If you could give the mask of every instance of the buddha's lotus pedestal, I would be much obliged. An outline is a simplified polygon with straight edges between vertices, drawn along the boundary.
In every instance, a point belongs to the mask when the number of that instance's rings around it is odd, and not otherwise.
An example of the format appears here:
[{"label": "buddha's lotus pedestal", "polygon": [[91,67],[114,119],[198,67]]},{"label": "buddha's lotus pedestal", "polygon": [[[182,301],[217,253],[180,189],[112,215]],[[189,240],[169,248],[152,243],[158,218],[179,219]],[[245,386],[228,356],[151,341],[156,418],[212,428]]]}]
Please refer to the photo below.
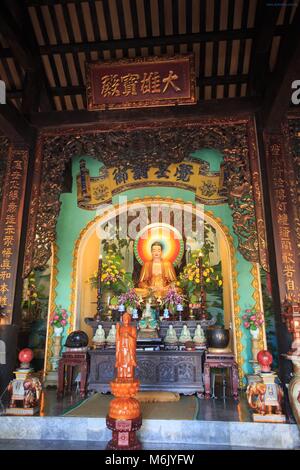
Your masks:
[{"label": "buddha's lotus pedestal", "polygon": [[136,450],[141,449],[141,444],[137,438],[136,433],[140,428],[142,424],[142,419],[140,405],[139,401],[133,397],[138,391],[140,383],[137,379],[116,378],[111,384],[110,382],[111,390],[115,397],[110,403],[109,412],[106,421],[107,427],[112,430],[112,439],[108,444],[107,449],[118,450],[122,449],[131,450]]}]

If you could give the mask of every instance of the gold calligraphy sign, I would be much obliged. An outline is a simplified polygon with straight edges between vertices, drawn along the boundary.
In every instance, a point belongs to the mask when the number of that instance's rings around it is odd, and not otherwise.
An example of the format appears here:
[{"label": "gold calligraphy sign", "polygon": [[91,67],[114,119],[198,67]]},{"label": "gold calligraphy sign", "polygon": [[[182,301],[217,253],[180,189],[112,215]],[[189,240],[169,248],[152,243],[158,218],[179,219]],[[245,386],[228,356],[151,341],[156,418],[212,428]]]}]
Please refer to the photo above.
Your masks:
[{"label": "gold calligraphy sign", "polygon": [[107,168],[102,169],[99,176],[95,177],[90,176],[89,171],[85,165],[85,160],[80,161],[80,173],[77,177],[77,192],[78,206],[88,210],[94,210],[101,204],[110,202],[114,195],[124,191],[138,187],[160,186],[181,188],[189,190],[195,193],[197,199],[204,204],[218,204],[226,202],[227,198],[224,183],[224,170],[222,164],[219,172],[210,172],[200,163],[184,161],[180,163],[147,168],[142,165],[135,168],[119,167]]},{"label": "gold calligraphy sign", "polygon": [[148,57],[132,59],[121,59],[116,61],[88,63],[86,67],[87,85],[87,94],[88,110],[99,110],[119,108],[131,108],[165,106],[183,104],[196,104],[194,60],[193,54],[184,54],[171,57]]}]

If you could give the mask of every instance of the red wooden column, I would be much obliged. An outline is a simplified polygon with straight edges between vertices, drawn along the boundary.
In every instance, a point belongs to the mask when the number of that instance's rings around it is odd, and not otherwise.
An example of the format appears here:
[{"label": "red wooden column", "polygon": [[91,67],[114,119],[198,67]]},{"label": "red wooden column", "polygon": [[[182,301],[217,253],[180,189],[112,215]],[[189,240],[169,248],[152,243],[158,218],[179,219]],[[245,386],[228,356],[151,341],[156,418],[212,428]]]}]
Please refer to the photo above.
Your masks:
[{"label": "red wooden column", "polygon": [[287,300],[291,303],[295,303],[300,302],[300,247],[296,228],[299,227],[299,220],[297,220],[297,211],[295,205],[295,196],[296,176],[294,173],[289,144],[289,137],[287,127],[283,126],[281,130],[273,133],[265,131],[264,136],[265,147],[268,178],[273,231],[279,290],[281,305]]},{"label": "red wooden column", "polygon": [[27,182],[29,151],[28,147],[10,144],[8,151],[8,158],[4,183],[0,224],[0,304],[2,312],[5,316],[1,318],[0,329],[0,340],[4,342],[5,356],[4,364],[1,364],[0,383],[0,391],[5,388],[10,378],[15,365],[16,355],[18,326],[20,319],[22,279],[21,272],[23,259],[20,259],[20,249],[22,241],[22,232],[24,232],[24,213],[25,195]]},{"label": "red wooden column", "polygon": [[3,194],[3,201],[1,210],[0,233],[0,305],[3,309],[6,316],[1,322],[5,324],[11,324],[12,322],[18,261],[23,215],[29,155],[28,149],[21,148],[17,148],[12,145],[8,149],[9,154]]}]

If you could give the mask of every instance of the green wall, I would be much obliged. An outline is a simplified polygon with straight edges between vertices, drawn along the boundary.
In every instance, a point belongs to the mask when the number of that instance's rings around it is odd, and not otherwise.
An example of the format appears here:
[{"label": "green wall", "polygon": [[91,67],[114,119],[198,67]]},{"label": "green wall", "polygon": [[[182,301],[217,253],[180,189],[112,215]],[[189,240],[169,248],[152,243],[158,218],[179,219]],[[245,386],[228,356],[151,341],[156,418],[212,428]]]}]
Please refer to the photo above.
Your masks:
[{"label": "green wall", "polygon": [[[72,168],[73,182],[72,193],[65,193],[61,195],[61,208],[57,224],[57,254],[58,258],[57,271],[56,304],[65,307],[69,312],[71,295],[71,281],[73,254],[75,244],[82,229],[97,215],[96,211],[88,211],[77,207],[77,192],[76,177],[79,172],[79,161],[84,157],[91,176],[97,176],[102,164],[93,158],[82,156],[73,159]],[[252,264],[245,260],[237,249],[237,238],[233,231],[231,211],[227,204],[205,206],[205,210],[212,212],[215,216],[221,219],[223,224],[227,226],[233,238],[236,253],[240,315],[243,315],[245,309],[254,305],[251,268]],[[178,199],[188,202],[195,202],[195,196],[193,192],[177,188],[157,187],[149,187],[130,190],[113,197],[113,204],[117,204],[119,196],[127,196],[128,201],[149,196],[157,196]],[[222,158],[221,154],[210,150],[204,149],[191,155],[195,158],[200,158],[210,162],[212,171],[218,171]],[[252,370],[248,360],[252,359],[251,352],[251,339],[248,331],[243,329],[242,344],[243,342],[244,373],[248,373]]]}]

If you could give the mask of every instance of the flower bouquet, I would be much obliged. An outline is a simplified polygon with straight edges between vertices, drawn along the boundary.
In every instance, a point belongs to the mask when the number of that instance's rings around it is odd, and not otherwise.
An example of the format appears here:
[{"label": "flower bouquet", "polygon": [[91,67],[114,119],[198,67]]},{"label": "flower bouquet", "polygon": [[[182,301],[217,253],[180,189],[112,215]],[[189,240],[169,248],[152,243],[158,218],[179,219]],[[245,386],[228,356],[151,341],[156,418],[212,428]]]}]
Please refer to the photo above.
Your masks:
[{"label": "flower bouquet", "polygon": [[245,310],[246,313],[242,316],[242,318],[244,320],[244,324],[243,322],[245,328],[250,330],[251,331],[249,332],[258,330],[264,322],[263,313],[258,311],[253,307],[251,310],[250,308]]},{"label": "flower bouquet", "polygon": [[245,310],[246,313],[242,316],[243,322],[244,327],[250,331],[252,342],[252,349],[253,367],[255,374],[259,369],[257,358],[257,355],[261,348],[259,341],[261,327],[264,322],[263,312],[257,311],[254,307]]},{"label": "flower bouquet", "polygon": [[141,308],[142,304],[140,299],[133,288],[130,289],[130,290],[120,295],[118,298],[119,305],[124,305],[127,310],[127,308],[132,309],[136,309]]},{"label": "flower bouquet", "polygon": [[181,294],[178,293],[174,287],[170,287],[166,295],[162,299],[162,305],[169,309],[170,312],[174,314],[176,312],[176,308],[179,304],[180,305],[182,306],[185,302],[186,301],[185,297]]},{"label": "flower bouquet", "polygon": [[[109,249],[103,260],[101,278],[101,283],[104,290],[112,290],[118,296],[121,292],[125,292],[130,286],[131,288],[132,281],[129,275],[126,273],[124,268],[121,268],[122,261],[122,257],[119,253],[114,253],[112,249]],[[98,284],[98,272],[96,271],[89,279],[90,283],[92,287],[97,288]]]},{"label": "flower bouquet", "polygon": [[216,271],[210,264],[209,261],[202,258],[202,264],[199,263],[199,256],[203,255],[201,251],[192,254],[192,261],[185,266],[182,272],[179,276],[179,280],[177,284],[186,292],[191,302],[195,303],[198,296],[195,293],[200,290],[201,287],[207,286],[214,286],[221,287],[223,283],[220,275]]},{"label": "flower bouquet", "polygon": [[52,314],[52,319],[50,320],[50,324],[54,327],[61,328],[59,327],[64,327],[67,323],[67,319],[68,315],[66,309],[61,308],[61,306],[60,306],[56,308],[56,309]]},{"label": "flower bouquet", "polygon": [[67,323],[67,319],[68,315],[67,311],[60,306],[56,307],[55,311],[52,313],[52,317],[50,321],[50,325],[53,326],[54,330],[55,336],[57,336],[61,335],[64,327]]}]

